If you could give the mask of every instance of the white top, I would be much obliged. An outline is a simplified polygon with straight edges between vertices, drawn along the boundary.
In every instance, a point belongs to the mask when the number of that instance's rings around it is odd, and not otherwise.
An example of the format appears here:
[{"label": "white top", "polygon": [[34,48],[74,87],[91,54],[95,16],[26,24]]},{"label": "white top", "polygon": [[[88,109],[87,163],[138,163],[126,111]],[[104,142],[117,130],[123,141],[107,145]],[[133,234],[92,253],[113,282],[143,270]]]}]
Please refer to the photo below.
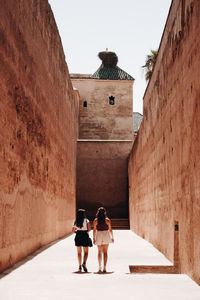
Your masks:
[{"label": "white top", "polygon": [[75,226],[77,225],[72,226],[77,230],[82,231],[84,231],[88,230],[87,224],[89,223],[89,220],[85,218],[83,222],[83,227],[80,227],[82,228]]}]

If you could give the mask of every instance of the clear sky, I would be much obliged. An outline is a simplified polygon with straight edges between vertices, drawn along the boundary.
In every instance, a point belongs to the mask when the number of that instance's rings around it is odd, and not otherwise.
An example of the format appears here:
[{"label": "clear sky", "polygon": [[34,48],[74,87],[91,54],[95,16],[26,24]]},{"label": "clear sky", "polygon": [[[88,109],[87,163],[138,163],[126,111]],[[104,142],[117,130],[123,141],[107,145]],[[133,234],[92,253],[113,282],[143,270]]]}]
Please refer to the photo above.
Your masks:
[{"label": "clear sky", "polygon": [[62,41],[68,67],[70,73],[76,73],[93,74],[101,64],[101,60],[97,56],[100,51],[105,51],[107,47],[109,51],[114,51],[118,56],[118,66],[135,78],[133,93],[134,111],[142,113],[143,96],[146,86],[144,71],[141,66],[145,64],[145,58],[151,49],[158,49],[170,7],[171,0],[80,0],[48,0],[51,6],[54,14]]}]

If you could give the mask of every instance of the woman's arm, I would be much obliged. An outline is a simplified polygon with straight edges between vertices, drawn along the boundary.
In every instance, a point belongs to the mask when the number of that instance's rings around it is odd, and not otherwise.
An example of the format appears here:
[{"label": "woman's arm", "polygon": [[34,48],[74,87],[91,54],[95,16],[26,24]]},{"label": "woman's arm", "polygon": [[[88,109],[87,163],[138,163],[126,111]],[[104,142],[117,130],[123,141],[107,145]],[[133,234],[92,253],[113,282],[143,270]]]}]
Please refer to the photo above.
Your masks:
[{"label": "woman's arm", "polygon": [[90,230],[91,232],[91,225],[89,221],[87,224],[88,233]]},{"label": "woman's arm", "polygon": [[72,233],[76,233],[76,227],[74,225],[72,228]]},{"label": "woman's arm", "polygon": [[97,220],[95,219],[93,223],[93,242],[95,245],[96,239],[95,241],[96,233]]},{"label": "woman's arm", "polygon": [[112,229],[111,225],[111,221],[109,218],[107,221],[108,228],[111,235],[112,241],[113,242],[114,242],[114,238]]}]

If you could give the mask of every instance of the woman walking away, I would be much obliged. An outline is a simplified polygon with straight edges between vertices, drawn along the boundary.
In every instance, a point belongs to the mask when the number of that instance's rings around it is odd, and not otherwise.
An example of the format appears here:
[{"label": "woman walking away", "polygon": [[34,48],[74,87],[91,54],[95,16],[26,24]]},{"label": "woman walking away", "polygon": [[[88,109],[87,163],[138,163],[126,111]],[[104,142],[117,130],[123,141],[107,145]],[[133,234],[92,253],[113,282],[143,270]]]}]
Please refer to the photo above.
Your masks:
[{"label": "woman walking away", "polygon": [[108,256],[108,249],[109,243],[110,243],[114,242],[113,231],[112,232],[111,222],[109,218],[107,216],[105,208],[101,207],[100,207],[97,212],[94,222],[93,227],[94,225],[93,232],[93,241],[98,247],[98,255],[99,273],[103,272],[101,267],[102,261],[102,255],[103,257],[103,264],[104,262],[103,270],[104,274],[106,271],[106,267]]},{"label": "woman walking away", "polygon": [[[77,212],[76,219],[72,228],[72,232],[77,234],[76,235],[74,241],[75,239],[75,245],[77,248],[77,253],[78,257],[79,267],[78,271],[81,272],[83,267],[83,269],[86,273],[88,271],[86,265],[87,260],[88,256],[88,249],[89,245],[91,248],[92,244],[92,243],[88,233],[91,229],[91,227],[88,219],[86,218],[85,211],[84,209],[79,209]],[[83,251],[83,264],[82,261],[82,249]]]}]

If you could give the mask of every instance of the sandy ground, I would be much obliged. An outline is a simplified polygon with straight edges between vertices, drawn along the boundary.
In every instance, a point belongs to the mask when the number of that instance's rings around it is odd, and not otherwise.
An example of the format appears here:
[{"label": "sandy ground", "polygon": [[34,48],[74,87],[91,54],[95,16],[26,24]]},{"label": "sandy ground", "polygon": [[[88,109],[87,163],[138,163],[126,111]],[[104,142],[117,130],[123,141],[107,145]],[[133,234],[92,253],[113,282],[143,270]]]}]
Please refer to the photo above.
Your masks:
[{"label": "sandy ground", "polygon": [[89,272],[80,274],[76,272],[78,268],[76,249],[74,246],[73,235],[61,240],[45,250],[27,258],[22,262],[11,272],[6,275],[0,277],[0,300],[38,300],[42,299],[49,300],[76,300],[84,299],[91,300],[123,299],[146,300],[150,299],[155,300],[200,300],[200,287],[186,275],[146,274],[129,274],[129,264],[160,264],[165,265],[172,264],[150,244],[136,235],[132,232],[128,230],[120,230],[114,231],[115,243],[109,246],[109,257],[107,270],[107,274],[98,274],[97,251],[97,246],[90,248],[89,258],[87,264]]}]

